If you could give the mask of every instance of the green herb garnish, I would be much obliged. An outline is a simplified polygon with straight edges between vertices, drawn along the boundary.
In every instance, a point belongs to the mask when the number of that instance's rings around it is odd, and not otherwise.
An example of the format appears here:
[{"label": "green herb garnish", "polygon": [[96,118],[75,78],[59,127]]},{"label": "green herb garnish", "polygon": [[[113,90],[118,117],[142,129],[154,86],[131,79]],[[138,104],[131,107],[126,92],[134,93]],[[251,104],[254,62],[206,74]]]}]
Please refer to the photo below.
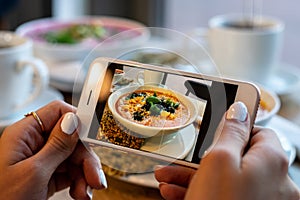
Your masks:
[{"label": "green herb garnish", "polygon": [[105,28],[99,25],[81,24],[77,24],[60,30],[47,32],[47,33],[43,35],[44,38],[47,42],[52,43],[73,44],[81,42],[84,39],[88,38],[101,39],[105,37],[106,33],[106,32]]}]

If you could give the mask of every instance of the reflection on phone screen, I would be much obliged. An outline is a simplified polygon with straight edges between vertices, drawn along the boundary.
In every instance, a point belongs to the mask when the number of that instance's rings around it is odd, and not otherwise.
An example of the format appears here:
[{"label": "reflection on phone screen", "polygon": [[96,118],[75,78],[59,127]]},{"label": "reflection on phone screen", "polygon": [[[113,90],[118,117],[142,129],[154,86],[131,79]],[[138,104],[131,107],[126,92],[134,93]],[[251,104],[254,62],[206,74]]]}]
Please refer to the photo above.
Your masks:
[{"label": "reflection on phone screen", "polygon": [[[97,118],[93,120],[90,133],[88,138],[95,138],[106,143],[143,151],[195,163],[199,163],[203,154],[212,142],[215,131],[223,115],[228,108],[234,101],[237,90],[237,85],[230,84],[196,78],[185,75],[133,67],[116,63],[110,63],[108,68],[101,88],[95,113]],[[116,155],[119,152],[115,150],[109,152]],[[133,163],[139,163],[137,155]],[[131,165],[133,162],[129,160],[125,162]],[[108,156],[106,151],[106,155],[102,154],[103,157]],[[151,162],[150,157],[147,161]]]}]

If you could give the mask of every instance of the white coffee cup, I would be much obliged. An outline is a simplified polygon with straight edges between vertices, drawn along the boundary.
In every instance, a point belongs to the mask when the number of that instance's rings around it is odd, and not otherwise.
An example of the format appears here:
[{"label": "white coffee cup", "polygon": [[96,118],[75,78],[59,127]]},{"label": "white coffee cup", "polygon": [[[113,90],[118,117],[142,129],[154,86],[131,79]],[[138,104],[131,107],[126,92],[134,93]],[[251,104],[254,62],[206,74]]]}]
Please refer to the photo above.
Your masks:
[{"label": "white coffee cup", "polygon": [[241,14],[233,14],[229,15],[222,15],[213,17],[209,22],[209,51],[213,60],[218,68],[221,76],[224,76],[257,82],[262,84],[266,83],[278,65],[279,60],[282,47],[284,27],[284,24],[281,20],[265,16],[255,16],[250,19]]},{"label": "white coffee cup", "polygon": [[116,84],[120,81],[121,81],[125,74],[126,73],[122,70],[116,69],[113,77],[112,83],[115,84]]},{"label": "white coffee cup", "polygon": [[0,31],[0,92],[1,96],[0,101],[0,119],[9,118],[19,112],[30,103],[34,101],[48,85],[49,79],[48,71],[46,65],[40,60],[32,56],[32,43],[30,40],[8,31]]},{"label": "white coffee cup", "polygon": [[159,72],[155,71],[147,70],[143,70],[145,71],[139,71],[137,75],[137,82],[142,85],[154,85],[158,86],[162,84],[162,81],[164,77],[164,73]]}]

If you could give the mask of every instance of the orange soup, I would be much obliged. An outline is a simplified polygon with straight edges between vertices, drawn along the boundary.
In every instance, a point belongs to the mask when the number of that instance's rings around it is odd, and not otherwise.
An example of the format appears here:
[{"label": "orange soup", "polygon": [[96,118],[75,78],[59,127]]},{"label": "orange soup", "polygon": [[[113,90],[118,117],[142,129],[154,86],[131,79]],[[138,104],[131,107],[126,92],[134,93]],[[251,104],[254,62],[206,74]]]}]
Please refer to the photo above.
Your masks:
[{"label": "orange soup", "polygon": [[181,125],[187,122],[189,118],[189,112],[187,107],[176,97],[170,93],[165,93],[157,91],[147,90],[136,90],[138,91],[128,93],[124,95],[119,98],[116,104],[116,109],[119,114],[123,117],[133,122],[147,126],[160,127],[173,127]]}]

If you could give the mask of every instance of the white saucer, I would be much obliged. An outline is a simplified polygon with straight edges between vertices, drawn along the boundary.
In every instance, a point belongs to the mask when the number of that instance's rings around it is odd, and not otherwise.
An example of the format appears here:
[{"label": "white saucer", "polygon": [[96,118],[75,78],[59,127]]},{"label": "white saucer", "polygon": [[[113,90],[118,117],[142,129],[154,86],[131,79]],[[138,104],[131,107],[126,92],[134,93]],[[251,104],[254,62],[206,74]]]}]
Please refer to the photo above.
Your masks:
[{"label": "white saucer", "polygon": [[25,114],[31,111],[37,110],[39,108],[54,100],[63,100],[63,95],[56,90],[51,88],[46,89],[41,95],[26,107],[20,110],[17,114],[10,118],[2,120],[0,120],[0,134],[1,134],[4,128],[23,118]]},{"label": "white saucer", "polygon": [[265,86],[267,88],[273,91],[279,95],[286,95],[290,94],[296,90],[300,85],[300,67],[296,67],[289,64],[283,63],[282,63],[278,69],[276,71],[269,81]]},{"label": "white saucer", "polygon": [[69,62],[47,62],[47,64],[49,68],[49,72],[51,79],[61,81],[59,82],[73,83],[76,78],[76,77],[82,66],[80,61],[71,61]]},{"label": "white saucer", "polygon": [[52,62],[48,61],[46,63],[48,67],[49,71],[50,79],[50,85],[55,88],[59,89],[61,91],[69,92],[73,92],[74,88],[74,82],[77,81],[81,81],[83,84],[84,78],[85,77],[78,77],[79,73],[82,69],[82,63],[81,61],[57,62]]},{"label": "white saucer", "polygon": [[272,128],[277,133],[283,147],[289,158],[290,164],[294,161],[294,160],[297,154],[300,159],[300,128],[299,126],[284,118],[280,116],[276,115],[275,115],[268,124],[267,127]]},{"label": "white saucer", "polygon": [[[169,136],[165,136],[165,138],[157,137],[152,137],[148,140],[146,141],[144,145],[141,149],[159,154],[177,158],[180,159],[185,158],[190,151],[193,146],[195,139],[196,135],[195,133],[195,129],[193,125],[190,125],[185,128]],[[156,145],[159,144],[161,145]]]}]

